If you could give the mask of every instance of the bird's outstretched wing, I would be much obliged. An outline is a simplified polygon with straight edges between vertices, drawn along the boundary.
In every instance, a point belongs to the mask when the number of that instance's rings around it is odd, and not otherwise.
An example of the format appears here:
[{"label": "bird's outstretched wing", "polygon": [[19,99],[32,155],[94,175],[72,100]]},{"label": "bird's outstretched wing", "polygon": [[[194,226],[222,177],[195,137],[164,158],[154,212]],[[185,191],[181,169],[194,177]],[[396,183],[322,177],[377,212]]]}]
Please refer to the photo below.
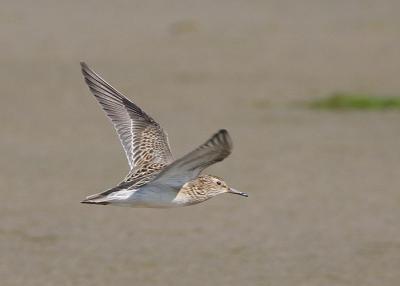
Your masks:
[{"label": "bird's outstretched wing", "polygon": [[172,162],[173,158],[170,149],[167,136],[157,122],[156,122],[137,106],[109,84],[93,71],[83,62],[81,62],[82,73],[89,88],[112,122],[117,132],[126,154],[131,171],[134,169],[145,168],[149,165],[154,164],[166,165]]},{"label": "bird's outstretched wing", "polygon": [[175,161],[161,171],[153,180],[148,183],[148,185],[166,185],[178,190],[187,182],[194,179],[206,168],[215,163],[223,160],[231,153],[232,147],[232,141],[227,131],[225,130],[221,130],[216,133],[207,141],[196,149],[183,157]]}]

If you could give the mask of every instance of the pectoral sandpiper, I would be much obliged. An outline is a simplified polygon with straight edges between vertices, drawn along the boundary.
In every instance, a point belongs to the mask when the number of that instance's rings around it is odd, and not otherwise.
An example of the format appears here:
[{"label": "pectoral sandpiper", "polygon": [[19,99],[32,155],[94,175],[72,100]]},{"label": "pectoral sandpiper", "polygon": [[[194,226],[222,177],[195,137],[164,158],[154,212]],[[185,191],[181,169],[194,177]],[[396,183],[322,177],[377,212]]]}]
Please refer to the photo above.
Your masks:
[{"label": "pectoral sandpiper", "polygon": [[82,62],[81,64],[82,72],[90,90],[96,98],[114,125],[127,157],[130,168],[130,172],[122,182],[117,186],[101,193],[89,196],[81,202],[87,204],[110,205],[137,207],[162,208],[185,206],[200,203],[220,194],[227,193],[236,194],[247,197],[247,194],[231,188],[220,178],[210,175],[199,175],[203,170],[214,163],[224,160],[231,153],[232,147],[231,138],[226,130],[221,130],[216,133],[207,141],[191,152],[179,159],[174,160],[170,150],[167,135],[155,121],[137,106],[109,84]]}]

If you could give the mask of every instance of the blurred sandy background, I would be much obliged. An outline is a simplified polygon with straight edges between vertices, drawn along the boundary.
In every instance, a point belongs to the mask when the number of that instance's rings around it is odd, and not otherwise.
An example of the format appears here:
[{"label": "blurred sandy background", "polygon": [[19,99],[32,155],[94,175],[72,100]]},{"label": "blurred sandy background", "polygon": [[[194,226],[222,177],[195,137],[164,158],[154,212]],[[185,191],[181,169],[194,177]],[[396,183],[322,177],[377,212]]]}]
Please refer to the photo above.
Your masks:
[{"label": "blurred sandy background", "polygon": [[[2,1],[0,12],[0,99],[0,184],[1,194],[0,221],[0,285],[324,285],[400,285],[400,112],[344,112],[314,111],[295,106],[291,103],[322,96],[338,90],[357,91],[397,95],[400,91],[400,1],[276,1],[51,1]],[[83,82],[79,67],[79,60],[84,60],[106,79],[159,121],[169,134],[173,152],[177,158],[198,145],[219,128],[228,128],[236,146],[232,156],[208,171],[225,178],[233,187],[250,193],[249,199],[226,195],[194,207],[168,210],[134,209],[83,205],[78,202],[86,196],[116,184],[127,173],[127,163],[113,129]]]}]

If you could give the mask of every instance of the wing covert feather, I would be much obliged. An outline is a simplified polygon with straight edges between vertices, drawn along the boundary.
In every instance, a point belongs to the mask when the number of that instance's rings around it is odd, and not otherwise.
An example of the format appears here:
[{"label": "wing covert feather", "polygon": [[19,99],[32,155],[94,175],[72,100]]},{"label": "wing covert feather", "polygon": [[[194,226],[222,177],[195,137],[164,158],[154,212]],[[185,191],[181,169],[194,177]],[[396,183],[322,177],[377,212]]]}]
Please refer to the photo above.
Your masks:
[{"label": "wing covert feather", "polygon": [[157,122],[156,122],[142,110],[99,76],[83,62],[81,62],[81,69],[88,87],[112,122],[116,130],[127,157],[131,172],[135,169],[144,167],[149,164],[161,164],[166,165],[172,162],[173,158],[170,149],[167,136]]},{"label": "wing covert feather", "polygon": [[181,158],[175,161],[166,167],[158,174],[154,180],[147,184],[152,184],[167,185],[178,190],[187,182],[196,178],[206,168],[213,164],[223,160],[231,153],[232,147],[232,141],[227,131],[223,129],[213,135],[211,138],[194,150]]}]

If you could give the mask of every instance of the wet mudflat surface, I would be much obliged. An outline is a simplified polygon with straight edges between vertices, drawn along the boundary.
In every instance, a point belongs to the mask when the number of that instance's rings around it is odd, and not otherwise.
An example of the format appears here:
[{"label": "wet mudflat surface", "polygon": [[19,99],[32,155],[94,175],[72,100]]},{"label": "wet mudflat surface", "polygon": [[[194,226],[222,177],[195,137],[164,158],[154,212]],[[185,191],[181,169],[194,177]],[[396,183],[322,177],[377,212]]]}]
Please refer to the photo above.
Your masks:
[{"label": "wet mudflat surface", "polygon": [[[3,42],[0,55],[1,110],[0,115],[0,186],[2,201],[0,209],[0,276],[2,285],[181,285],[396,285],[400,283],[400,167],[400,112],[355,111],[343,112],[317,111],[301,107],[296,103],[340,90],[351,90],[396,95],[400,91],[399,24],[397,1],[335,2],[323,4],[318,1],[301,1],[297,4],[269,1],[242,3],[200,1],[194,7],[183,1],[147,4],[120,2],[105,2],[56,4],[50,1],[2,4],[0,36]],[[219,128],[228,128],[234,141],[234,152],[227,160],[206,171],[222,177],[231,185],[250,194],[249,199],[224,194],[198,206],[168,210],[136,209],[80,205],[80,199],[116,184],[127,173],[127,163],[114,131],[81,79],[79,60],[84,60],[159,122],[168,133],[173,153],[178,157],[200,144]]]}]

